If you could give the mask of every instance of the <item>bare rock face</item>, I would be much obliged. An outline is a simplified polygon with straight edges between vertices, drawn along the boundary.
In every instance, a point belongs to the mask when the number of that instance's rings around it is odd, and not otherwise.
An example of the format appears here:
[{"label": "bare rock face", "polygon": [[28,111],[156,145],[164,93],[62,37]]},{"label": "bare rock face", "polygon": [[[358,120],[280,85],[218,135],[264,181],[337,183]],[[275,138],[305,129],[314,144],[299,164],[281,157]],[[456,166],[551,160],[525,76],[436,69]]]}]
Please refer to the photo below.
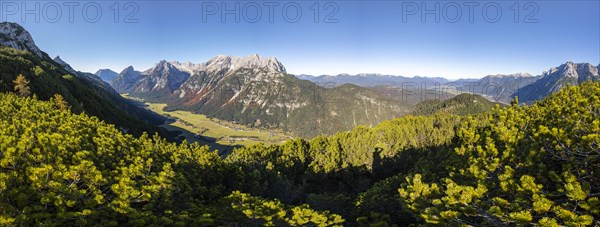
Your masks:
[{"label": "bare rock face", "polygon": [[549,95],[560,90],[564,86],[568,84],[573,85],[577,85],[585,81],[600,81],[600,77],[598,73],[598,67],[588,63],[578,63],[568,62],[557,67],[552,68],[542,74],[540,79],[535,82],[520,89],[514,94],[519,97],[519,100],[527,103],[531,103],[537,100],[540,100]]},{"label": "bare rock face", "polygon": [[101,69],[97,71],[96,71],[95,75],[101,78],[103,81],[108,82],[109,82],[113,79],[118,76],[118,73],[115,72],[109,69]]},{"label": "bare rock face", "polygon": [[59,57],[61,56],[56,56],[53,60],[60,65],[66,70],[74,75],[75,75],[79,74],[66,62]]},{"label": "bare rock face", "polygon": [[130,66],[126,68],[120,73],[110,81],[110,84],[117,92],[122,93],[129,93],[133,91],[134,87],[138,81],[142,76],[141,72],[137,71],[131,66]]}]

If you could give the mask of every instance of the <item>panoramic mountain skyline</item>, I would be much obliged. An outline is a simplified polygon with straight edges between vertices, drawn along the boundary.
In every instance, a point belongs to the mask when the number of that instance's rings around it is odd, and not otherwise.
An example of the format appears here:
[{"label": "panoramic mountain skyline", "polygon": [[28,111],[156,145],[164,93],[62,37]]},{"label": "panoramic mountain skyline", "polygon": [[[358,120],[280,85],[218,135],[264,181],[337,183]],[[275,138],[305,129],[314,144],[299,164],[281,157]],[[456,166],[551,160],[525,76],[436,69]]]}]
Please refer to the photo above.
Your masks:
[{"label": "panoramic mountain skyline", "polygon": [[[255,5],[242,2],[230,2],[216,5],[191,1],[173,3],[167,2],[142,1],[119,5],[118,23],[114,22],[114,13],[109,2],[97,3],[103,13],[94,24],[87,21],[95,15],[79,16],[85,4],[81,4],[71,23],[65,11],[56,23],[49,23],[45,15],[23,15],[19,12],[3,14],[1,20],[18,22],[34,36],[38,45],[52,56],[60,55],[75,68],[91,73],[107,68],[117,72],[131,64],[136,68],[149,68],[161,60],[204,62],[216,55],[245,56],[252,54],[276,57],[285,64],[290,74],[326,75],[372,73],[407,76],[441,76],[449,79],[468,78],[480,78],[490,74],[537,73],[568,61],[599,64],[600,58],[599,2],[585,1],[575,4],[559,1],[524,3],[520,1],[516,12],[514,2],[502,2],[491,5],[480,3],[473,6],[473,15],[469,16],[469,6],[459,2],[461,15],[455,23],[453,10],[457,6],[446,2],[435,2],[414,5],[410,2],[376,2],[367,4],[359,2],[336,2],[332,4],[320,3],[316,23],[313,2],[300,2],[295,5],[280,4],[274,7],[272,16],[262,1],[257,3],[262,14],[256,22],[250,21]],[[303,13],[297,17],[298,21],[290,22],[296,5]],[[437,9],[437,14],[422,14],[425,9]],[[238,13],[226,14],[225,9],[235,9],[239,7]],[[48,34],[69,34],[58,39]],[[496,7],[501,11],[500,17],[494,14]],[[284,6],[288,12],[282,13]]]},{"label": "panoramic mountain skyline", "polygon": [[[178,1],[80,1],[58,2],[44,1],[0,2],[0,21],[20,20],[15,22],[0,22],[0,226],[423,226],[600,226],[600,59],[599,55],[600,1],[463,2],[441,1],[297,1]],[[472,75],[482,78],[455,79]]]}]

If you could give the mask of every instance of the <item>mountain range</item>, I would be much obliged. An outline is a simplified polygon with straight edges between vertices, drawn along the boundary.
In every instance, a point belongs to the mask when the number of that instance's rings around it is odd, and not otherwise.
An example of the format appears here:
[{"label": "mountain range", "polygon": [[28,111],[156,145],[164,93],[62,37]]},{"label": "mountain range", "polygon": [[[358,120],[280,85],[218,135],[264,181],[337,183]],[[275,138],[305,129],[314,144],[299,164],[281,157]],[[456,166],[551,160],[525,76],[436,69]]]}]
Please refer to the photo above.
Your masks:
[{"label": "mountain range", "polygon": [[539,100],[559,90],[566,85],[577,85],[585,81],[600,81],[599,71],[600,69],[600,65],[596,66],[588,63],[578,63],[568,62],[557,67],[552,68],[540,75],[538,80],[523,87],[515,92],[513,96],[518,96],[520,100],[526,103],[531,103],[537,100]]},{"label": "mountain range", "polygon": [[[557,67],[553,67],[540,75],[534,76],[528,73],[503,74],[489,75],[479,79],[461,79],[452,81],[439,77],[409,77],[375,74],[359,74],[355,75],[343,74],[333,76],[323,75],[318,77],[302,74],[297,76],[298,78],[311,81],[324,86],[337,86],[348,83],[369,88],[382,94],[389,98],[406,101],[414,103],[433,98],[445,99],[461,93],[479,94],[491,101],[504,103],[508,103],[518,96],[523,103],[531,103],[559,90],[567,84],[576,85],[584,81],[600,81],[599,71],[600,65],[596,66],[589,63],[579,63],[567,62]],[[424,97],[414,97],[407,99],[407,94],[421,95]]]},{"label": "mountain range", "polygon": [[[159,61],[153,68],[138,72],[132,67],[127,67],[109,83],[119,92],[150,101],[168,103],[167,110],[187,110],[217,118],[232,121],[254,127],[283,129],[303,137],[311,137],[321,134],[327,134],[350,129],[358,125],[373,125],[383,120],[413,113],[419,102],[431,99],[447,99],[462,93],[478,94],[493,102],[508,103],[517,96],[521,96],[521,102],[531,103],[544,97],[567,83],[576,84],[586,80],[598,80],[598,68],[585,63],[577,64],[569,62],[538,76],[522,73],[503,75],[489,75],[479,79],[464,79],[452,81],[443,78],[415,77],[408,77],[374,74],[369,74],[326,76],[292,75],[287,73],[284,65],[275,58],[252,55],[244,57],[236,57],[219,55],[203,63]],[[480,102],[485,110],[492,107],[486,103]],[[480,109],[468,106],[468,110]],[[579,78],[573,80],[559,78]]]},{"label": "mountain range", "polygon": [[283,129],[303,137],[311,137],[350,129],[358,125],[374,125],[379,122],[406,114],[409,110],[406,105],[386,98],[372,90],[349,84],[330,88],[326,88],[309,81],[299,79],[287,73],[283,64],[275,58],[268,58],[257,55],[243,57],[217,56],[208,61],[200,64],[161,61],[146,71],[137,71],[130,67],[125,69],[111,81],[111,85],[119,92],[150,101],[169,103],[168,110],[188,110],[198,113],[255,127]]},{"label": "mountain range", "polygon": [[412,77],[408,77],[393,75],[387,75],[371,73],[365,73],[363,74],[358,74],[354,75],[348,74],[328,75],[314,76],[303,74],[297,75],[298,79],[308,80],[323,86],[333,87],[349,83],[364,87],[385,86],[399,86],[413,84],[425,84],[428,86],[433,86],[439,84],[445,84],[451,81],[441,77],[422,77],[416,76]]}]

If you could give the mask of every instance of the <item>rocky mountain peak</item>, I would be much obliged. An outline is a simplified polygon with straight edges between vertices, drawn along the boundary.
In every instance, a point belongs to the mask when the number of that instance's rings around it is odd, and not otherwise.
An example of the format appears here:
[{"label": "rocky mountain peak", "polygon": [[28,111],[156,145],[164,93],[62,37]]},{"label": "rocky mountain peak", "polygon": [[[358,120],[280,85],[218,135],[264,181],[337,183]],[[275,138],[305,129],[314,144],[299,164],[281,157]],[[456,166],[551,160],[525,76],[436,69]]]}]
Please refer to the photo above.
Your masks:
[{"label": "rocky mountain peak", "polygon": [[118,76],[118,73],[115,72],[110,69],[100,69],[94,73],[95,75],[99,77],[104,81],[108,82],[112,80],[113,79]]},{"label": "rocky mountain peak", "polygon": [[576,63],[569,61],[557,67],[554,67],[547,71],[542,74],[543,77],[564,78],[575,78],[581,81],[582,80],[588,79],[591,77],[598,77],[598,68],[593,65],[589,63]]},{"label": "rocky mountain peak", "polygon": [[143,72],[143,74],[148,75],[152,75],[159,76],[165,74],[173,73],[178,74],[185,73],[191,75],[194,73],[192,72],[196,70],[192,63],[188,65],[182,64],[178,62],[169,62],[165,60],[162,60],[153,67]]},{"label": "rocky mountain peak", "polygon": [[263,57],[257,54],[253,54],[245,57],[228,56],[224,55],[218,55],[203,63],[195,64],[188,61],[184,62],[174,61],[168,62],[163,60],[157,64],[154,68],[161,67],[174,67],[183,72],[186,72],[192,75],[200,71],[213,72],[225,70],[229,71],[233,71],[241,68],[266,69],[269,71],[282,72],[286,73],[286,70],[282,63],[273,57]]},{"label": "rocky mountain peak", "polygon": [[269,70],[269,71],[286,72],[286,70],[282,63],[273,57],[263,57],[257,54],[253,54],[245,57],[239,57],[231,56],[219,55],[206,62],[202,64],[202,68],[212,71],[213,70],[218,70],[225,69],[234,70],[242,68],[261,68]]},{"label": "rocky mountain peak", "polygon": [[135,71],[133,67],[134,66],[129,66],[123,70],[120,74],[127,74],[129,72],[133,72]]},{"label": "rocky mountain peak", "polygon": [[113,73],[117,73],[115,72],[110,69],[100,69],[98,70],[97,70],[95,74],[99,74],[107,72]]},{"label": "rocky mountain peak", "polygon": [[282,72],[286,72],[286,70],[282,63],[278,61],[278,59],[274,57],[267,57],[267,58],[259,56],[258,54],[254,54],[246,57],[235,59],[234,66],[237,66],[239,68],[245,67],[250,68],[266,68],[275,71]]},{"label": "rocky mountain peak", "polygon": [[9,22],[2,22],[0,25],[0,45],[5,46],[11,47],[16,49],[28,51],[35,55],[39,57],[44,57],[43,53],[35,44],[32,37],[28,31],[18,24]]},{"label": "rocky mountain peak", "polygon": [[60,58],[61,57],[57,55],[53,60],[57,63],[62,65],[67,64],[65,61]]},{"label": "rocky mountain peak", "polygon": [[558,91],[567,84],[576,85],[586,81],[600,81],[600,77],[598,74],[598,68],[591,64],[587,63],[576,63],[569,61],[557,67],[552,68],[542,74],[540,79],[535,82],[524,87],[518,90],[515,94],[520,97],[520,101],[524,101],[526,103],[531,103],[536,100],[540,100],[548,95]]},{"label": "rocky mountain peak", "polygon": [[135,80],[141,77],[141,73],[137,71],[132,67],[134,66],[130,66],[126,68],[114,79],[123,78],[129,80]]},{"label": "rocky mountain peak", "polygon": [[78,75],[76,71],[66,62],[59,57],[61,56],[56,56],[53,60],[60,65],[66,70],[71,73],[75,75]]},{"label": "rocky mountain peak", "polygon": [[111,78],[110,85],[118,92],[123,93],[127,93],[132,91],[133,87],[138,80],[142,77],[141,73],[137,71],[132,67],[134,66],[129,66],[123,70],[116,76],[112,79]]}]

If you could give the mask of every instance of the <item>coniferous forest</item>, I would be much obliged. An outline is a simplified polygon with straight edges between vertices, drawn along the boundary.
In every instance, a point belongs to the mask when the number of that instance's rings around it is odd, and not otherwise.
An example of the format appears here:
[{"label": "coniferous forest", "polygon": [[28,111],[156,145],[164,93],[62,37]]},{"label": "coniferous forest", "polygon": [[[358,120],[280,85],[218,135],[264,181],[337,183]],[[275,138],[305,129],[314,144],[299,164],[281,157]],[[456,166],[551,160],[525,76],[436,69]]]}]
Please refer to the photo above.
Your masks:
[{"label": "coniferous forest", "polygon": [[[30,34],[17,23],[0,22],[0,226],[374,226],[600,226],[600,65],[568,62],[535,76],[529,74],[489,75],[479,79],[459,79],[450,84],[425,88],[418,92],[400,84],[424,85],[448,81],[443,78],[371,74],[328,76],[293,75],[275,58],[255,54],[244,57],[219,55],[203,63],[161,61],[148,70],[138,71],[131,66],[119,73],[104,68],[95,74],[77,71],[59,57],[51,58],[36,46]],[[320,85],[312,80],[361,82],[364,86],[344,82],[335,86]],[[460,81],[480,90],[464,93]],[[437,96],[437,87],[450,91],[447,96]],[[468,36],[461,33],[460,43],[465,43]],[[219,44],[229,47],[239,40]],[[112,80],[102,80],[101,71]],[[435,91],[436,99],[425,99]],[[167,50],[169,43],[161,40]]]},{"label": "coniferous forest", "polygon": [[223,159],[210,147],[184,143],[171,143],[157,135],[133,136],[84,112],[70,110],[78,105],[65,102],[61,95],[56,95],[44,101],[25,93],[26,81],[16,81],[15,91],[0,94],[0,225],[28,226],[32,225],[61,226],[97,225],[102,226],[146,226],[159,225],[182,226],[217,225],[240,226],[379,226],[433,224],[479,226],[522,225],[557,226],[600,226],[600,83],[588,81],[578,86],[569,86],[531,105],[520,104],[515,99],[511,105],[476,114],[458,115],[444,111],[425,116],[408,116],[386,121],[374,127],[357,127],[350,131],[309,139],[294,139],[279,145],[239,148]]}]

